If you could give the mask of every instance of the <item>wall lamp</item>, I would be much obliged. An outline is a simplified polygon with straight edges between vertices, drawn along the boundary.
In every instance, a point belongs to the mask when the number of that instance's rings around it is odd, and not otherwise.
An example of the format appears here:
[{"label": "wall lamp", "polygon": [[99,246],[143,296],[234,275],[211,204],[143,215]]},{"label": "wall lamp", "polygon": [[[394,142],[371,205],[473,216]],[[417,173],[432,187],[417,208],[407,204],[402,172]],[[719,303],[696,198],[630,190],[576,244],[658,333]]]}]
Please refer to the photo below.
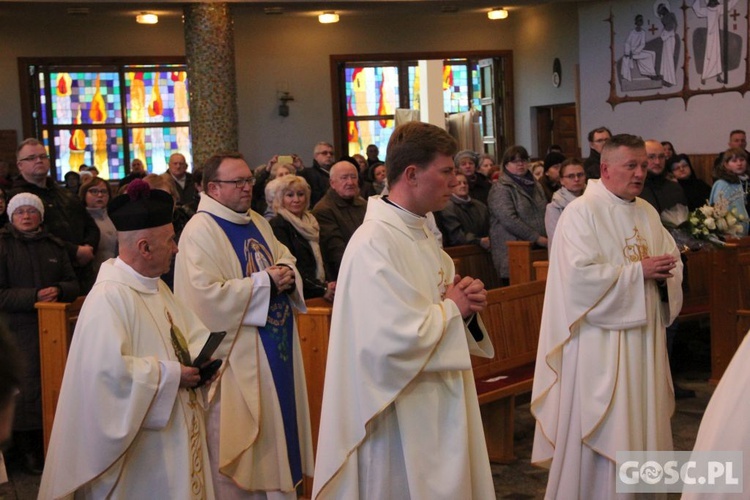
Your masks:
[{"label": "wall lamp", "polygon": [[290,101],[294,101],[294,97],[288,92],[280,92],[278,98],[280,103],[278,109],[279,116],[285,117],[289,116],[289,107],[287,103]]}]

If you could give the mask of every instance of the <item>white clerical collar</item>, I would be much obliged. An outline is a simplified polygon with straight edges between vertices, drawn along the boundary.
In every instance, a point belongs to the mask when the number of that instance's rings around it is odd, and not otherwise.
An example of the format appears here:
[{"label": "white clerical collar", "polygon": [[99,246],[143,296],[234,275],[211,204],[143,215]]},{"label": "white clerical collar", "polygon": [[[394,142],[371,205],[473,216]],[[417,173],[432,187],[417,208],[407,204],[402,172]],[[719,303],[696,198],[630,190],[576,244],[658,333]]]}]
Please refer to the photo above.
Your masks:
[{"label": "white clerical collar", "polygon": [[388,197],[387,196],[382,199],[386,202],[386,203],[392,205],[417,219],[426,219],[426,216],[421,216],[413,212],[394,202]]},{"label": "white clerical collar", "polygon": [[158,289],[158,283],[161,277],[148,277],[144,276],[139,273],[128,264],[126,263],[118,256],[115,260],[114,265],[118,268],[127,272],[133,276],[138,282],[144,286],[147,290],[156,292]]}]

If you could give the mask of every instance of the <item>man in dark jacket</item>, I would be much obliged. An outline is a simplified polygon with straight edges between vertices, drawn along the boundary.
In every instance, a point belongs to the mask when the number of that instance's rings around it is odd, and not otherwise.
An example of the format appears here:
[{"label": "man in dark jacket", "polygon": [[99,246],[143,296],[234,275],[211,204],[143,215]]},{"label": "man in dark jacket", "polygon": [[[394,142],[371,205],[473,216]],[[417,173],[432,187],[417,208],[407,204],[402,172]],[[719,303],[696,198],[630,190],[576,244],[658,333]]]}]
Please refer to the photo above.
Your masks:
[{"label": "man in dark jacket", "polygon": [[92,263],[99,240],[100,234],[98,227],[79,199],[67,190],[59,186],[52,178],[48,177],[50,166],[49,157],[43,143],[31,137],[21,142],[17,149],[17,163],[20,175],[14,179],[13,186],[10,192],[10,197],[21,192],[29,192],[39,197],[45,206],[45,228],[51,234],[63,240],[70,259],[80,283],[82,295],[87,293],[93,284],[94,279]]},{"label": "man in dark jacket", "polygon": [[162,175],[172,182],[176,187],[179,197],[177,204],[190,206],[194,204],[198,196],[195,182],[192,175],[187,172],[187,163],[184,155],[178,153],[174,153],[169,157],[168,167],[168,171]]},{"label": "man in dark jacket", "polygon": [[332,145],[326,142],[320,142],[315,145],[314,152],[314,158],[312,166],[301,170],[298,175],[304,178],[309,184],[311,189],[310,206],[313,208],[328,190],[330,183],[330,169],[334,162],[334,150]]},{"label": "man in dark jacket", "polygon": [[601,177],[600,170],[600,155],[606,141],[612,137],[611,131],[605,127],[599,127],[589,132],[588,137],[589,145],[591,149],[590,156],[584,161],[584,168],[588,179],[598,179]]},{"label": "man in dark jacket", "polygon": [[330,184],[331,188],[315,206],[312,212],[320,225],[320,247],[326,269],[326,276],[334,282],[337,278],[339,269],[346,246],[356,230],[364,221],[367,203],[359,194],[358,177],[357,168],[348,161],[341,161],[331,166],[330,177]]}]

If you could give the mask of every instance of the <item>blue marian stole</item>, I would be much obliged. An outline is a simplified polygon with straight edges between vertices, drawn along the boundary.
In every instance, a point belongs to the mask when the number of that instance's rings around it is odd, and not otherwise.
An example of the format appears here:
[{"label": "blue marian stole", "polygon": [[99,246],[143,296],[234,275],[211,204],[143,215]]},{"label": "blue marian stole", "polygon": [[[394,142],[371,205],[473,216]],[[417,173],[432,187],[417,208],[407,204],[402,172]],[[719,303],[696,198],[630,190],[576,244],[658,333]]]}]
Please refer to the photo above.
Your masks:
[{"label": "blue marian stole", "polygon": [[[287,446],[287,453],[292,476],[295,486],[302,480],[301,460],[295,398],[293,355],[293,314],[289,298],[286,293],[281,293],[270,299],[269,310],[265,326],[257,328],[268,360],[281,410]],[[274,258],[264,238],[253,222],[246,225],[233,223],[209,213],[225,233],[234,249],[246,277],[270,267],[274,264]]]}]

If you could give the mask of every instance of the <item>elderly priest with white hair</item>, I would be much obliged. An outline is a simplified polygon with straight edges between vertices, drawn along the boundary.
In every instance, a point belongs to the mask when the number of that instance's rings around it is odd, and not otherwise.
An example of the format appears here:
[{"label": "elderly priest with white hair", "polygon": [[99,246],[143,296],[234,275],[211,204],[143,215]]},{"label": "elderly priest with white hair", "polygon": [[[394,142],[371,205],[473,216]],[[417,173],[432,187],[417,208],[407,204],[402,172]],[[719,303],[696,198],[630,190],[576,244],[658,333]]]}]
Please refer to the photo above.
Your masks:
[{"label": "elderly priest with white hair", "polygon": [[215,498],[209,470],[204,421],[205,401],[204,389],[197,389],[200,380],[199,369],[191,366],[192,360],[209,337],[209,332],[193,313],[176,300],[160,276],[169,269],[172,257],[177,251],[172,223],[173,199],[167,192],[152,190],[140,179],[129,184],[128,194],[115,198],[108,207],[109,215],[118,231],[119,256],[102,264],[97,280],[79,315],[65,372],[40,491],[39,498],[157,498],[162,499]]}]

